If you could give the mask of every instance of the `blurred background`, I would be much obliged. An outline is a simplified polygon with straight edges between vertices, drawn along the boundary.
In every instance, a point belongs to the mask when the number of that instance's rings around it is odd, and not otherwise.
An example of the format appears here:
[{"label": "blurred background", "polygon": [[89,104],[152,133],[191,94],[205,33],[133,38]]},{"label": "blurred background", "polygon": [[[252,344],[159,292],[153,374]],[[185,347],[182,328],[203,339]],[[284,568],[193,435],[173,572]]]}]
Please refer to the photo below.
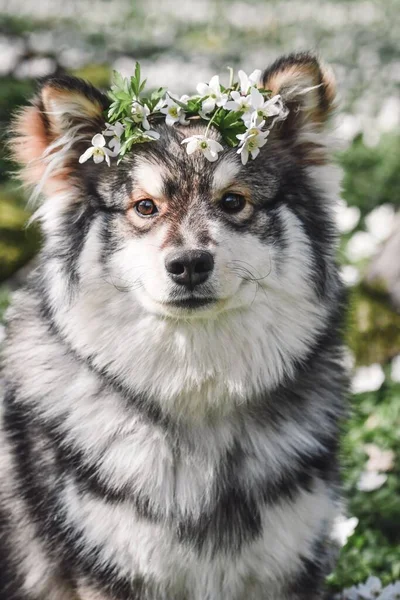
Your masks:
[{"label": "blurred background", "polygon": [[399,0],[285,0],[274,2],[266,0],[158,0],[0,0],[0,343],[5,331],[1,323],[12,291],[24,283],[40,244],[40,233],[35,227],[25,228],[29,214],[24,197],[11,175],[15,166],[8,160],[4,143],[11,113],[26,102],[35,90],[35,79],[64,69],[101,87],[108,88],[112,68],[130,76],[138,59],[150,87],[166,86],[177,94],[194,92],[198,81],[208,81],[214,73],[227,74],[226,65],[247,71],[265,67],[282,53],[312,49],[333,66],[338,80],[339,109],[331,125],[340,144],[336,159],[344,168],[343,201],[337,207],[337,220],[342,236],[339,253],[343,277],[350,290],[351,305],[346,334],[350,361],[354,369],[350,420],[344,427],[342,443],[344,487],[349,502],[336,529],[342,548],[339,564],[328,580],[333,593],[357,584],[374,574],[386,585],[400,578],[399,542],[400,529],[400,214],[395,215],[400,203],[400,9]]}]

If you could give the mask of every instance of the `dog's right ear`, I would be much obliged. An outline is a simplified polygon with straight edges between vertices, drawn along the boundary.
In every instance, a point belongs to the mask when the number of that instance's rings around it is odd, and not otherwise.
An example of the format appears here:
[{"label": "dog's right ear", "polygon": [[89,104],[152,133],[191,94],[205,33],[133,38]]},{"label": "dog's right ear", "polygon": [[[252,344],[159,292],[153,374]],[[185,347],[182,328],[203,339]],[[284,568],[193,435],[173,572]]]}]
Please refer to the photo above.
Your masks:
[{"label": "dog's right ear", "polygon": [[[31,186],[42,185],[43,193],[53,193],[65,187],[78,162],[79,150],[84,142],[88,143],[93,136],[104,128],[105,122],[103,115],[109,104],[107,97],[89,83],[71,76],[51,77],[43,81],[37,95],[28,107],[22,109],[16,116],[12,125],[10,147],[14,160],[21,165],[21,180]],[[48,168],[52,160],[54,169]]]}]

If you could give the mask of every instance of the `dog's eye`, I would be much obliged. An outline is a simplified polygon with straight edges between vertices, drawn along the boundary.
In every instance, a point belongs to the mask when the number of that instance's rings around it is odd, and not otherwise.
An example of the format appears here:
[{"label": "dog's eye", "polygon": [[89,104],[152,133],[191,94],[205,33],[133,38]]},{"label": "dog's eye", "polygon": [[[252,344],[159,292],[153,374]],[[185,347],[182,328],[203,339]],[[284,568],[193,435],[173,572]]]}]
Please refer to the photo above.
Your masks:
[{"label": "dog's eye", "polygon": [[157,207],[152,199],[145,199],[140,201],[135,204],[135,209],[138,214],[142,217],[149,217],[154,215],[159,212],[158,211]]},{"label": "dog's eye", "polygon": [[246,203],[246,199],[242,195],[233,193],[228,193],[223,196],[220,202],[220,205],[223,210],[228,213],[237,213],[241,211],[245,207]]}]

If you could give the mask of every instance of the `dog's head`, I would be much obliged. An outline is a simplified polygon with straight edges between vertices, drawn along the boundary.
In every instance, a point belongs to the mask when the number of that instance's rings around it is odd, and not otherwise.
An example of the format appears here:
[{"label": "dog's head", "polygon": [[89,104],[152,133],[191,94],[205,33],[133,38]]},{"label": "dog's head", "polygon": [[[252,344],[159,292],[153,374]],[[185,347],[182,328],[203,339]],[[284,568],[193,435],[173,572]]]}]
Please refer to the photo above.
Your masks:
[{"label": "dog's head", "polygon": [[[79,164],[78,158],[90,143],[91,137],[106,127],[103,115],[108,103],[105,96],[88,84],[71,77],[50,78],[43,85],[32,107],[23,110],[15,123],[14,156],[23,164],[22,177],[46,198],[39,211],[51,259],[57,258],[70,292],[85,278],[92,283],[96,295],[95,273],[119,290],[128,292],[149,312],[177,317],[205,317],[233,309],[250,307],[258,295],[268,295],[272,289],[279,295],[320,299],[329,291],[333,236],[329,206],[332,181],[325,166],[328,160],[323,129],[332,107],[334,92],[331,74],[311,55],[293,55],[278,61],[263,73],[263,87],[281,95],[289,111],[288,119],[275,125],[259,157],[243,166],[235,149],[225,148],[217,162],[210,163],[201,155],[188,155],[181,143],[184,138],[204,131],[206,124],[198,121],[188,126],[159,124],[154,127],[162,134],[159,141],[137,145],[120,165]],[[211,134],[219,140],[217,131]]]}]

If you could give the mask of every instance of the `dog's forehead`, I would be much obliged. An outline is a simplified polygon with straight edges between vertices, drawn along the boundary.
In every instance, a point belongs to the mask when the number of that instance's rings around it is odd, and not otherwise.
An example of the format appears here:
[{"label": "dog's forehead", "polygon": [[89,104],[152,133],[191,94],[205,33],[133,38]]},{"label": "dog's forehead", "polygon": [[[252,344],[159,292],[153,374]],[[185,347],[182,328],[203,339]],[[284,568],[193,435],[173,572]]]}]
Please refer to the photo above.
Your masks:
[{"label": "dog's forehead", "polygon": [[[227,148],[220,154],[217,161],[211,162],[200,152],[188,154],[186,145],[181,143],[189,136],[205,134],[204,126],[174,128],[163,129],[161,138],[157,142],[146,144],[141,152],[136,156],[133,167],[133,177],[135,186],[144,190],[154,197],[173,196],[181,192],[194,194],[199,191],[202,195],[207,193],[212,195],[228,187],[238,175],[241,169],[240,159],[234,150]],[[218,132],[211,131],[208,135],[212,138],[220,141]]]},{"label": "dog's forehead", "polygon": [[134,184],[136,188],[146,192],[154,198],[160,198],[164,196],[173,196],[182,192],[194,194],[200,193],[213,196],[219,192],[226,189],[235,182],[241,169],[237,160],[229,154],[222,156],[215,163],[211,163],[202,155],[194,157],[185,153],[178,156],[157,157],[143,155],[139,157],[135,163],[133,171]]}]

